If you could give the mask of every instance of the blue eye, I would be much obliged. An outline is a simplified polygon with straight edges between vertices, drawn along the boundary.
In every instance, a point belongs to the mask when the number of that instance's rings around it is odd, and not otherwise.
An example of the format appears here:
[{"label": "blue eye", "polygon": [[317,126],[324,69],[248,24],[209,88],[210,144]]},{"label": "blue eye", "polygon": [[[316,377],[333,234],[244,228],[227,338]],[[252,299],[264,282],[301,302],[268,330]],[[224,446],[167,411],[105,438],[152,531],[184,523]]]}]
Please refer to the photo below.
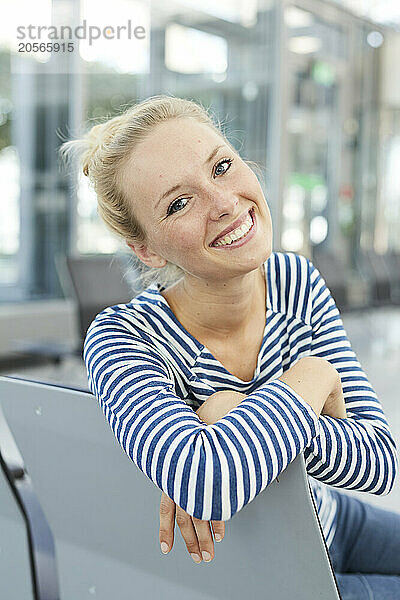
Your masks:
[{"label": "blue eye", "polygon": [[[214,172],[214,176],[218,176],[222,175],[227,172],[230,166],[234,159],[227,158],[220,161],[216,166]],[[189,200],[191,198],[182,197],[184,198],[179,198],[173,201],[168,208],[167,212],[167,216],[168,216],[185,208],[187,202],[180,206],[180,203],[185,200]],[[228,165],[224,168],[223,165]]]},{"label": "blue eye", "polygon": [[[217,165],[215,169],[214,174],[218,176],[219,175],[223,174],[228,171],[232,162],[233,162],[233,159],[222,159]],[[227,168],[220,172],[217,172],[218,170],[223,164],[228,164]]]},{"label": "blue eye", "polygon": [[[178,198],[172,202],[168,208],[167,213],[167,215],[169,215],[180,210],[186,206],[186,202],[183,206],[184,207],[179,208],[179,203],[184,200],[187,200],[187,198]],[[178,204],[178,208],[177,211],[172,209],[177,206]]]}]

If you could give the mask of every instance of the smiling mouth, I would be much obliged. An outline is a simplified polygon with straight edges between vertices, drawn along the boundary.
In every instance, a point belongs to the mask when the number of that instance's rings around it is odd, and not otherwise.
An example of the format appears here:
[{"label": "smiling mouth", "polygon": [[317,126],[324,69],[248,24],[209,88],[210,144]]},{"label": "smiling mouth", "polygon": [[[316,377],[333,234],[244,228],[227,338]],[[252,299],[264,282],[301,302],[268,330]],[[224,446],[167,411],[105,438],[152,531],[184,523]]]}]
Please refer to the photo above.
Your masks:
[{"label": "smiling mouth", "polygon": [[243,224],[222,237],[219,238],[210,245],[211,247],[228,246],[233,245],[237,241],[241,240],[249,235],[249,233],[253,230],[254,226],[254,209],[250,209],[248,213],[247,217]]}]

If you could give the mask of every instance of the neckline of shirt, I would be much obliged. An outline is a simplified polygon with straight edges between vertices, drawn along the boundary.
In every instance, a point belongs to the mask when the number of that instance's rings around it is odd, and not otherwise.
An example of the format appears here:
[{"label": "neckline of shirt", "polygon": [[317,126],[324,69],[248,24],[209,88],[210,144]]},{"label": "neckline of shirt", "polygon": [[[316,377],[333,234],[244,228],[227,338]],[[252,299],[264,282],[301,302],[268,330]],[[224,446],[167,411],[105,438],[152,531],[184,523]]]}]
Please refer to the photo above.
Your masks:
[{"label": "neckline of shirt", "polygon": [[264,329],[263,338],[258,355],[256,367],[252,379],[248,381],[242,380],[227,370],[205,345],[195,338],[182,324],[177,318],[165,297],[161,293],[163,290],[162,286],[156,282],[151,285],[150,289],[156,293],[158,297],[157,304],[164,309],[182,333],[187,337],[195,344],[199,351],[194,363],[193,368],[195,368],[197,362],[202,355],[208,354],[219,367],[234,380],[243,384],[250,385],[258,376],[260,372],[260,364],[271,316],[273,311],[272,310],[270,295],[270,290],[268,284],[269,262],[273,254],[273,252],[263,264],[265,277],[266,295],[266,321]]}]

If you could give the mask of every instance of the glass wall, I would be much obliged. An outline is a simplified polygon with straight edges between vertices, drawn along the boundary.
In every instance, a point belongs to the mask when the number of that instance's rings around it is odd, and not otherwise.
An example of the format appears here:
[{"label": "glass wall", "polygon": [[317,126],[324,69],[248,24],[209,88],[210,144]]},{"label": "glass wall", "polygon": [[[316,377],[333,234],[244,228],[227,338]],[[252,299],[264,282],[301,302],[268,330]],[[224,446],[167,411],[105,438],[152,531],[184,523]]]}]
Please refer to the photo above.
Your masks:
[{"label": "glass wall", "polygon": [[[256,6],[244,0],[233,4],[220,3],[218,8],[194,2],[176,2],[172,4],[154,0],[151,5],[151,43],[149,47],[149,71],[141,74],[105,75],[88,75],[85,79],[86,106],[90,117],[96,118],[114,114],[126,105],[151,95],[166,93],[180,97],[194,99],[211,109],[216,121],[221,121],[227,136],[243,157],[255,161],[260,165],[262,185],[266,189],[266,143],[268,132],[274,41],[273,26],[273,2],[267,10],[258,13]],[[78,201],[77,245],[79,252],[107,252],[124,249],[120,242],[108,234],[97,218],[95,197],[88,188],[85,178],[79,176]],[[114,92],[110,98],[110,88]]]},{"label": "glass wall", "polygon": [[399,175],[400,157],[400,109],[385,107],[381,113],[382,150],[379,164],[382,180],[379,199],[376,209],[375,245],[378,250],[400,253],[400,179]]},{"label": "glass wall", "polygon": [[5,49],[0,47],[0,176],[1,196],[3,200],[0,204],[0,287],[14,286],[18,278],[18,270],[17,259],[20,242],[20,206],[19,202],[20,190],[20,168],[19,155],[16,147],[12,145],[11,130],[13,115],[13,106],[11,88],[10,63],[10,53]]},{"label": "glass wall", "polygon": [[[228,137],[243,157],[261,165],[257,173],[271,209],[274,227],[274,249],[301,253],[312,258],[325,253],[339,256],[350,274],[360,250],[399,251],[400,191],[396,175],[400,144],[400,107],[382,103],[380,92],[383,50],[386,42],[386,31],[321,0],[284,1],[268,0],[211,2],[195,0],[178,0],[166,3],[159,0],[116,0],[109,6],[89,0],[40,0],[35,6],[43,22],[76,25],[86,21],[89,25],[124,27],[130,21],[147,31],[141,43],[120,39],[120,45],[107,45],[107,41],[82,39],[74,52],[57,56],[28,52],[23,58],[17,51],[16,41],[5,34],[19,24],[16,5],[10,1],[9,26],[0,28],[0,181],[2,200],[0,207],[0,301],[61,296],[54,258],[58,255],[127,252],[125,244],[109,233],[98,217],[95,196],[85,177],[72,168],[62,171],[56,152],[62,140],[81,135],[87,122],[93,124],[152,94],[167,93],[194,99],[211,108],[217,120],[221,120]],[[23,2],[28,15],[32,3]]]},{"label": "glass wall", "polygon": [[285,10],[288,60],[288,83],[286,128],[282,134],[287,136],[287,146],[282,210],[283,218],[281,244],[284,249],[302,253],[317,259],[323,254],[330,254],[341,259],[341,263],[355,268],[358,253],[363,249],[373,249],[375,245],[380,149],[379,114],[380,49],[371,45],[367,39],[373,28],[359,19],[352,19],[339,11],[328,11],[322,2],[306,2],[307,10],[296,5],[288,5]]},{"label": "glass wall", "polygon": [[346,29],[341,25],[332,21],[328,22],[319,15],[292,5],[285,8],[284,19],[287,37],[288,91],[286,125],[284,133],[287,137],[287,151],[283,198],[283,222],[281,244],[285,250],[311,255],[314,247],[324,248],[333,245],[338,236],[337,225],[338,198],[343,176],[341,162],[343,149],[342,126],[345,117],[343,101],[344,89],[343,73],[349,60],[348,38]]}]

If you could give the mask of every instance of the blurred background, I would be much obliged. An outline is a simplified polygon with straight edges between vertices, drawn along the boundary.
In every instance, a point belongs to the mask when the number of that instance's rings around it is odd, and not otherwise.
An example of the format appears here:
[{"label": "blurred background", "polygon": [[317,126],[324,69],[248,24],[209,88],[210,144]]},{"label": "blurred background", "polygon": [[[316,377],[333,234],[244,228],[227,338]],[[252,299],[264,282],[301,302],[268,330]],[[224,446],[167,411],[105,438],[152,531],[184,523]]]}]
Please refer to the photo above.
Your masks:
[{"label": "blurred background", "polygon": [[[321,271],[343,315],[344,324],[353,347],[383,405],[398,442],[400,438],[399,372],[400,354],[400,4],[391,0],[298,1],[256,0],[174,0],[164,1],[116,0],[105,4],[89,0],[48,0],[3,2],[0,40],[0,372],[87,389],[86,373],[80,354],[84,333],[94,315],[106,306],[131,299],[138,291],[137,277],[125,244],[109,233],[97,215],[96,197],[84,177],[73,168],[62,171],[56,152],[62,141],[82,134],[87,123],[113,116],[134,102],[163,92],[200,101],[225,123],[226,134],[244,158],[257,162],[261,166],[259,177],[271,210],[274,230],[274,250],[297,252],[310,258]],[[73,52],[30,51],[28,42],[41,41],[25,38],[25,52],[19,51],[18,26],[29,24],[76,26],[84,22],[101,27],[131,24],[146,31],[141,39],[76,39]]]}]

